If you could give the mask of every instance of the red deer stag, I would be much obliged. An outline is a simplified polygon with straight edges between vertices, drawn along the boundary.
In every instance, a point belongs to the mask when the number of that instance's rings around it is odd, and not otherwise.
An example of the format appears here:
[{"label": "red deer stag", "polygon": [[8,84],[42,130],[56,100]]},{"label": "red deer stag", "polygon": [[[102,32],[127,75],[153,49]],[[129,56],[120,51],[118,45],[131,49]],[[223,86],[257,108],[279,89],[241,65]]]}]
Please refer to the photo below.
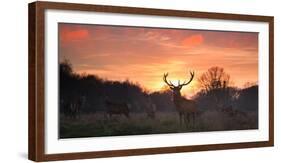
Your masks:
[{"label": "red deer stag", "polygon": [[176,87],[171,81],[167,81],[168,73],[165,73],[163,77],[164,82],[167,84],[172,91],[173,93],[173,101],[179,115],[180,125],[182,124],[182,119],[186,125],[187,126],[190,121],[190,118],[192,118],[192,123],[194,126],[195,118],[197,111],[196,103],[192,100],[187,99],[183,97],[182,97],[180,92],[183,86],[190,84],[194,77],[194,72],[190,72],[191,77],[188,81],[181,84],[179,79],[178,84]]}]

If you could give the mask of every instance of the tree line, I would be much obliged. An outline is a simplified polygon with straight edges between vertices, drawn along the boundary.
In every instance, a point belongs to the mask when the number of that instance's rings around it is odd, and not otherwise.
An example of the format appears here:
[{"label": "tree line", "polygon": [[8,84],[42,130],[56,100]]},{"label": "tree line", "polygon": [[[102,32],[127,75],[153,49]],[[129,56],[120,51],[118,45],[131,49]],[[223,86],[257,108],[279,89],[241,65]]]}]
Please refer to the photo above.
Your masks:
[{"label": "tree line", "polygon": [[[172,100],[172,92],[168,90],[149,92],[142,88],[141,85],[132,82],[128,80],[124,81],[114,81],[103,79],[95,75],[89,74],[78,74],[74,72],[71,63],[67,59],[59,64],[59,91],[60,101],[70,101],[73,97],[82,96],[86,97],[86,103],[81,112],[84,113],[93,113],[105,110],[105,103],[106,99],[117,102],[125,102],[131,104],[131,112],[143,112],[152,103],[156,105],[157,111],[166,112],[174,112],[175,110]],[[192,98],[197,104],[199,109],[204,110],[208,110],[220,108],[230,108],[245,111],[258,111],[258,84],[252,84],[243,89],[235,87],[231,85],[230,75],[225,72],[223,68],[217,67],[211,67],[197,79],[201,90]]]}]

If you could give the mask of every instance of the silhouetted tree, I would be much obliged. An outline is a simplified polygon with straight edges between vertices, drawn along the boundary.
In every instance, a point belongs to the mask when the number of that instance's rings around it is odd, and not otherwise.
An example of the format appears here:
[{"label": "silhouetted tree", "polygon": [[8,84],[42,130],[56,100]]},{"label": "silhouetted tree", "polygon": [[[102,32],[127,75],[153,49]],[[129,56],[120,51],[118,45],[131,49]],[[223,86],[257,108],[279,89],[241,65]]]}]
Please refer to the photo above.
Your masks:
[{"label": "silhouetted tree", "polygon": [[207,92],[213,91],[213,90],[221,88],[225,88],[229,86],[230,82],[230,75],[225,72],[223,68],[219,67],[212,67],[208,69],[207,72],[203,73],[199,78],[198,80],[201,88]]},{"label": "silhouetted tree", "polygon": [[237,98],[236,105],[237,109],[238,109],[246,111],[258,111],[258,87],[259,86],[256,85],[240,90],[238,100]]},{"label": "silhouetted tree", "polygon": [[198,81],[200,86],[202,90],[197,96],[197,100],[199,100],[200,98],[201,103],[212,108],[219,108],[226,107],[232,105],[233,98],[236,96],[237,90],[236,88],[230,87],[230,75],[225,72],[223,68],[219,67],[211,67],[204,73],[199,77]]},{"label": "silhouetted tree", "polygon": [[149,98],[148,92],[143,89],[139,84],[130,82],[129,80],[123,81],[114,81],[106,80],[102,79],[95,75],[89,74],[78,74],[74,72],[71,63],[67,60],[65,60],[60,63],[60,97],[60,101],[63,101],[65,103],[70,103],[73,97],[86,96],[86,102],[85,106],[81,112],[88,112],[105,111],[105,103],[106,99],[110,99],[110,101],[120,103],[129,103],[133,112],[143,112],[149,104]]}]

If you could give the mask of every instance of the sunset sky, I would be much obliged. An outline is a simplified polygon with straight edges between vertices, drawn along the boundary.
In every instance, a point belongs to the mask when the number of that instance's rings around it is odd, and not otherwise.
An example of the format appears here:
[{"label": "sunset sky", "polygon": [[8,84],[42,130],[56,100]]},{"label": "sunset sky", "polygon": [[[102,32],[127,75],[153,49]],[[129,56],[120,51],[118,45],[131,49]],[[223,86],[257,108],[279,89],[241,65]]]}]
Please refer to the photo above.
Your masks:
[{"label": "sunset sky", "polygon": [[197,78],[210,67],[216,66],[223,67],[230,76],[234,86],[242,87],[247,82],[258,82],[258,33],[231,32],[213,31],[171,29],[110,26],[92,25],[64,24],[59,23],[59,56],[60,62],[67,58],[71,63],[75,72],[80,73],[94,74],[105,79],[123,81],[127,79],[138,83],[148,90],[153,91],[161,90],[165,84],[162,80],[163,73],[169,72],[168,80],[169,79],[176,84],[178,80],[184,81],[189,79],[189,70],[195,71],[195,79],[191,84],[183,89],[183,94],[187,96],[194,95],[198,90]]}]

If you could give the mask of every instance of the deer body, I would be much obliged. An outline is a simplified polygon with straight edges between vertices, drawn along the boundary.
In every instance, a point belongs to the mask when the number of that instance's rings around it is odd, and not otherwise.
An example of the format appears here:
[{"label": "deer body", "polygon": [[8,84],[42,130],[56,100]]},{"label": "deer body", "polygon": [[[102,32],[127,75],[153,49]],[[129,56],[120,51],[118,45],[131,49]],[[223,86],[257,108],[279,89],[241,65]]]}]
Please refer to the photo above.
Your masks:
[{"label": "deer body", "polygon": [[119,103],[106,100],[105,102],[106,106],[106,114],[107,114],[111,117],[113,117],[111,116],[115,114],[118,115],[122,115],[122,114],[128,118],[129,118],[129,112],[130,104],[124,102],[123,104],[123,102],[121,103],[122,102]]},{"label": "deer body", "polygon": [[192,123],[194,126],[195,121],[195,117],[198,111],[197,108],[196,103],[192,100],[187,99],[181,96],[173,96],[173,101],[178,113],[179,113],[180,124],[182,124],[182,121],[184,121],[186,125],[191,122],[192,119]]},{"label": "deer body", "polygon": [[166,73],[163,78],[164,82],[169,86],[173,93],[173,101],[177,111],[179,115],[180,124],[181,126],[183,120],[187,126],[191,121],[190,121],[192,117],[192,122],[193,126],[195,122],[195,117],[198,111],[195,101],[187,99],[182,96],[181,95],[180,90],[181,92],[182,87],[187,85],[193,80],[194,74],[195,73],[190,73],[191,75],[191,77],[189,81],[182,84],[181,84],[179,80],[177,87],[170,81],[168,83],[167,79],[168,73]]},{"label": "deer body", "polygon": [[193,113],[197,112],[196,105],[196,104],[193,100],[189,100],[182,97],[180,97],[175,99],[174,98],[174,103],[178,111],[178,112],[185,113]]}]

